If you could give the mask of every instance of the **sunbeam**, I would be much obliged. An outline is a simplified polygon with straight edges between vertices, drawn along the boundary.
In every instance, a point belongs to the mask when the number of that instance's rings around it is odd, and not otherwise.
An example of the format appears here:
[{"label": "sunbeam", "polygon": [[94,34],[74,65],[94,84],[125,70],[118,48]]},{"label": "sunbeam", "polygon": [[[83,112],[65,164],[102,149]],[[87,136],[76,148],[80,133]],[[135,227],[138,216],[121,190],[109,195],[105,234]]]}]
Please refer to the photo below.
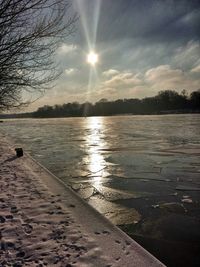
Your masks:
[{"label": "sunbeam", "polygon": [[[87,103],[89,101],[90,97],[91,90],[92,84],[92,76],[93,78],[92,71],[93,71],[92,68],[90,68],[88,80],[88,83],[86,95],[86,100],[85,102]],[[85,104],[83,112],[83,115],[86,117],[88,114],[88,108],[87,104],[86,104]]]},{"label": "sunbeam", "polygon": [[80,15],[80,18],[81,22],[87,42],[88,48],[90,51],[94,49],[95,48],[97,31],[100,12],[101,6],[101,0],[95,0],[91,1],[83,0],[75,0],[76,7]]},{"label": "sunbeam", "polygon": [[[75,0],[76,7],[80,15],[80,19],[83,29],[87,44],[88,50],[87,54],[86,55],[86,61],[90,64],[90,68],[88,82],[86,97],[86,102],[90,100],[90,96],[92,92],[96,86],[98,79],[98,75],[96,67],[96,65],[99,61],[99,57],[98,53],[94,52],[96,47],[96,42],[98,25],[100,13],[101,5],[101,0],[95,0],[91,1],[83,0]],[[84,111],[84,115],[87,116],[87,106],[85,106]]]}]

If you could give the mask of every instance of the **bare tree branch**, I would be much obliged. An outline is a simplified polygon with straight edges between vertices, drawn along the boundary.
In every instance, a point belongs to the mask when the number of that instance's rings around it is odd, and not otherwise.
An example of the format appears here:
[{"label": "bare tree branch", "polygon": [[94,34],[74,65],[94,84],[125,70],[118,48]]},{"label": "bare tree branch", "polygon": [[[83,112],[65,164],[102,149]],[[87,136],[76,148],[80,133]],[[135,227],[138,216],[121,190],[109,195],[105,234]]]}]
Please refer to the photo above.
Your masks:
[{"label": "bare tree branch", "polygon": [[9,109],[13,107],[24,105],[21,98],[21,93],[24,89],[29,92],[35,91],[42,92],[46,89],[52,87],[52,82],[56,80],[61,73],[54,59],[55,52],[60,43],[64,41],[66,37],[73,33],[75,29],[75,23],[77,19],[77,14],[70,15],[70,2],[67,0],[0,0],[0,110]]}]

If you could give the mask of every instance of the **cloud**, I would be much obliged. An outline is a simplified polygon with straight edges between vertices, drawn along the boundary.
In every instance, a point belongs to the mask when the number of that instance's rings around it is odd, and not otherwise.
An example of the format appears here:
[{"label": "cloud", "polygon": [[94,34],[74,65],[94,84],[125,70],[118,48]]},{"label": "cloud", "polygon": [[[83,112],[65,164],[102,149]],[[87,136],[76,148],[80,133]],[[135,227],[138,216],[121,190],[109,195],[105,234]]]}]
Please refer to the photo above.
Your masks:
[{"label": "cloud", "polygon": [[102,73],[103,76],[108,77],[119,74],[119,71],[114,69],[109,69],[105,71]]},{"label": "cloud", "polygon": [[[106,98],[110,98],[114,99],[119,98],[140,98],[152,96],[156,95],[159,91],[164,90],[175,90],[181,92],[184,88],[190,92],[199,88],[200,81],[200,77],[196,77],[191,74],[191,70],[186,72],[178,68],[173,68],[169,65],[160,65],[156,67],[151,68],[146,71],[142,73],[141,72],[135,73],[130,71],[116,74],[101,83],[100,88],[99,94]],[[200,66],[199,66],[195,68],[194,67],[193,71],[200,71]]]},{"label": "cloud", "polygon": [[200,65],[197,66],[192,69],[191,68],[191,72],[195,73],[199,73],[200,75]]},{"label": "cloud", "polygon": [[141,81],[138,75],[134,74],[130,72],[122,72],[124,73],[120,73],[116,75],[115,75],[108,80],[107,80],[103,83],[105,87],[110,88],[123,89],[128,88],[141,84]]},{"label": "cloud", "polygon": [[185,89],[189,90],[189,91],[198,89],[199,87],[200,81],[200,77],[192,77],[189,72],[184,72],[183,70],[179,69],[173,69],[168,65],[162,65],[155,68],[149,69],[145,74],[145,81],[151,88],[155,89],[155,92],[159,90],[166,90],[170,89],[179,91]]},{"label": "cloud", "polygon": [[100,41],[109,40],[118,40],[122,38],[139,38],[147,40],[154,43],[160,41],[169,43],[169,41],[185,40],[192,39],[199,39],[200,34],[199,25],[199,18],[200,2],[197,0],[190,1],[186,0],[177,1],[171,0],[158,1],[150,0],[137,1],[129,0],[112,0],[108,1],[102,1],[102,11],[100,15],[98,30],[98,37]]},{"label": "cloud", "polygon": [[62,44],[63,45],[59,47],[58,50],[58,54],[67,54],[73,52],[77,50],[77,46],[76,45],[72,45]]},{"label": "cloud", "polygon": [[197,64],[199,62],[200,48],[200,42],[195,41],[191,40],[186,45],[178,47],[175,52],[174,62],[176,65],[177,66],[181,68],[188,69],[192,66]]},{"label": "cloud", "polygon": [[65,69],[65,73],[68,77],[69,76],[73,75],[78,72],[78,69],[74,68],[68,68],[70,69]]},{"label": "cloud", "polygon": [[174,81],[178,80],[183,77],[183,72],[179,69],[170,69],[172,68],[168,65],[162,65],[155,68],[150,69],[145,73],[145,77],[148,82],[152,83],[156,83],[160,82],[165,81],[165,82],[170,80],[171,82],[172,80]]}]

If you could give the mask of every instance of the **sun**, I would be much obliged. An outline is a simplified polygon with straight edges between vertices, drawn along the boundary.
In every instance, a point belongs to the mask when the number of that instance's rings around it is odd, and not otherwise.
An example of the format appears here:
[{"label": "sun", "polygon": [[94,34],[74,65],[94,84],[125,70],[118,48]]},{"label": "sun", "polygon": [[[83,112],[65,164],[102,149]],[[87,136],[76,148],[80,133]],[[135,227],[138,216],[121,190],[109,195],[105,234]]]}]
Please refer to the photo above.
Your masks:
[{"label": "sun", "polygon": [[87,62],[93,66],[98,62],[98,54],[96,54],[96,53],[91,51],[87,56]]}]

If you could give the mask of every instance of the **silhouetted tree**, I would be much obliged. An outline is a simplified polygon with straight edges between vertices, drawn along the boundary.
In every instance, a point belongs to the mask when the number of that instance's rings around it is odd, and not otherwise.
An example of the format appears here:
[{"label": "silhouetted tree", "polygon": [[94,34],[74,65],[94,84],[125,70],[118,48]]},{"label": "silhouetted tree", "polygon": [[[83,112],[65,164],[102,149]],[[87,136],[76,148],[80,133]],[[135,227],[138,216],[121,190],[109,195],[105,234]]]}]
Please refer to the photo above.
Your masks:
[{"label": "silhouetted tree", "polygon": [[21,94],[23,90],[42,92],[51,86],[53,81],[58,78],[60,73],[53,58],[55,51],[62,40],[74,31],[74,24],[77,18],[76,15],[65,17],[70,6],[68,0],[0,0],[0,110],[7,109],[20,106],[22,104]]},{"label": "silhouetted tree", "polygon": [[98,102],[103,102],[104,103],[109,101],[105,98],[100,99]]},{"label": "silhouetted tree", "polygon": [[157,95],[158,103],[158,109],[161,110],[174,110],[184,108],[185,104],[187,100],[187,97],[182,94],[178,94],[176,91],[170,90],[165,90],[167,91],[163,91],[159,92],[158,97]]},{"label": "silhouetted tree", "polygon": [[191,93],[190,98],[191,107],[196,109],[200,109],[200,89],[197,91],[195,91]]}]

